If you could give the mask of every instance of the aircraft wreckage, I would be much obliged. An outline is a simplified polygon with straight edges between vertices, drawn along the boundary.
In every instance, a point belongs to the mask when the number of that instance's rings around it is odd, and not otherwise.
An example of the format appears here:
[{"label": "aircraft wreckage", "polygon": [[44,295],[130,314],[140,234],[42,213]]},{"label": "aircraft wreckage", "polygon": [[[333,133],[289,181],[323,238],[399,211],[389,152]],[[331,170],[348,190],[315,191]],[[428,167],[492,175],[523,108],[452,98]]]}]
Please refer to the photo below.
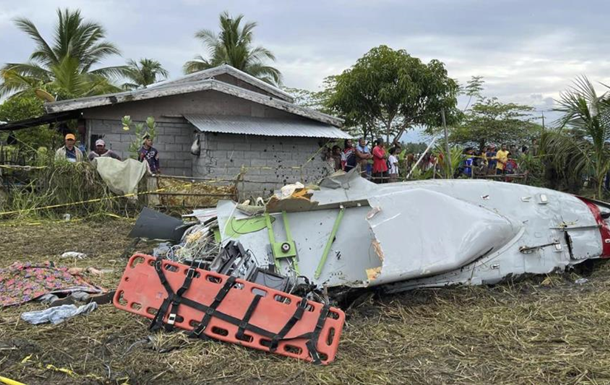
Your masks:
[{"label": "aircraft wreckage", "polygon": [[[208,334],[215,338],[314,362],[327,363],[334,359],[344,319],[342,310],[328,306],[328,301],[354,289],[375,287],[387,292],[460,284],[476,285],[496,283],[509,276],[551,273],[593,259],[610,257],[610,205],[544,188],[483,180],[432,180],[385,184],[371,183],[354,172],[327,177],[317,187],[307,188],[299,184],[285,186],[267,201],[253,205],[221,200],[215,209],[195,210],[191,216],[198,220],[190,225],[151,210],[143,211],[131,235],[175,240],[174,244],[165,244],[155,250],[155,256],[133,255],[113,301],[118,307],[153,319],[153,328],[178,326],[199,335],[215,316],[222,332]],[[192,278],[205,274],[197,291],[188,291]],[[192,313],[181,313],[176,310],[184,301]],[[138,257],[144,261],[139,269],[135,269]],[[248,342],[242,338],[247,330],[251,333]],[[242,294],[232,289],[241,285]]]},{"label": "aircraft wreckage", "polygon": [[[221,245],[236,244],[242,252],[233,262],[227,252],[210,259],[207,268],[247,279],[255,279],[255,273],[271,272],[286,279],[285,286],[288,291],[303,279],[319,288],[346,287],[359,288],[383,285],[383,291],[394,292],[415,288],[463,284],[475,285],[496,283],[506,277],[524,274],[544,274],[592,259],[610,257],[610,205],[552,190],[517,184],[478,180],[432,180],[385,184],[374,184],[354,173],[326,178],[315,191],[294,186],[276,194],[265,206],[244,206],[231,201],[220,201],[215,210],[196,210],[193,215],[202,223],[187,230],[182,239],[185,248],[211,234],[216,222]],[[182,246],[171,250],[168,257],[177,261],[201,256],[181,254]]]}]

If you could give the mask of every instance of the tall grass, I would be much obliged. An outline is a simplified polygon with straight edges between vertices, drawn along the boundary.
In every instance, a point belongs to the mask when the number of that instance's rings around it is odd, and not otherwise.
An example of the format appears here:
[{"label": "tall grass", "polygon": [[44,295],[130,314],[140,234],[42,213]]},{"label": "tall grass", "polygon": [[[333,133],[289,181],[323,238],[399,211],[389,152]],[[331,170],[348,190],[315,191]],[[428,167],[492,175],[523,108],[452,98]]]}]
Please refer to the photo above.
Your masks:
[{"label": "tall grass", "polygon": [[55,160],[53,154],[39,154],[35,164],[42,168],[29,171],[25,183],[11,183],[11,177],[5,178],[6,199],[0,202],[0,220],[8,218],[40,217],[47,218],[59,218],[66,214],[73,216],[89,216],[106,213],[120,213],[127,209],[129,205],[126,199],[119,199],[111,193],[93,166],[88,162],[72,163],[65,161]]}]

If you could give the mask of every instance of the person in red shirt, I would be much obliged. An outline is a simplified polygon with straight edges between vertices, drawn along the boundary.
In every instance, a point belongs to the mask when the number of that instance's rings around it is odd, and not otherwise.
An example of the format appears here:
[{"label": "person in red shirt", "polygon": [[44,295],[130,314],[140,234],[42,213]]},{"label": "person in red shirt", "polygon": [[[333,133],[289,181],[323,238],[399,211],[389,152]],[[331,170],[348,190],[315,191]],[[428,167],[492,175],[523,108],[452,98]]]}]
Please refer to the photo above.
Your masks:
[{"label": "person in red shirt", "polygon": [[373,157],[373,181],[377,183],[386,183],[388,180],[388,169],[387,165],[385,149],[383,140],[384,139],[380,138],[376,140],[376,145],[373,149],[372,153]]}]

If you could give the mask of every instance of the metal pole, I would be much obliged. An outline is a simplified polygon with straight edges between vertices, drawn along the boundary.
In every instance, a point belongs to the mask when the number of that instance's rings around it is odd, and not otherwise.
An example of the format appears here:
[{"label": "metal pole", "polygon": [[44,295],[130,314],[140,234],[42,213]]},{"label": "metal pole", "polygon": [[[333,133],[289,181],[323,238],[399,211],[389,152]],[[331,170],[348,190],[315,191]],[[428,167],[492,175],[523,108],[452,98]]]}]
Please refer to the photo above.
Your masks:
[{"label": "metal pole", "polygon": [[449,144],[448,133],[444,108],[442,109],[441,110],[441,115],[444,132],[445,146],[445,152],[446,150],[445,159],[445,166],[446,179],[449,179],[451,175],[451,156]]},{"label": "metal pole", "polygon": [[405,179],[409,179],[411,175],[426,154],[434,144],[438,137],[434,137],[424,152],[422,153],[417,161],[412,167]]}]

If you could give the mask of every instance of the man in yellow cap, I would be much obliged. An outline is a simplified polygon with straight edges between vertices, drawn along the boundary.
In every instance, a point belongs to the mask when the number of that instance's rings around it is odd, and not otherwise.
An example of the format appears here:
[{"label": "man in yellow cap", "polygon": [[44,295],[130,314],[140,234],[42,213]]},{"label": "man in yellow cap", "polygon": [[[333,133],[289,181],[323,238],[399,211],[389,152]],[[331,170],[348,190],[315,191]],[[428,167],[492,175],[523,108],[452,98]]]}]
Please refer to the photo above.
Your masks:
[{"label": "man in yellow cap", "polygon": [[83,161],[83,154],[75,145],[75,141],[76,139],[74,134],[69,133],[65,137],[65,145],[60,148],[56,151],[56,159],[64,159],[70,162],[74,163]]}]

